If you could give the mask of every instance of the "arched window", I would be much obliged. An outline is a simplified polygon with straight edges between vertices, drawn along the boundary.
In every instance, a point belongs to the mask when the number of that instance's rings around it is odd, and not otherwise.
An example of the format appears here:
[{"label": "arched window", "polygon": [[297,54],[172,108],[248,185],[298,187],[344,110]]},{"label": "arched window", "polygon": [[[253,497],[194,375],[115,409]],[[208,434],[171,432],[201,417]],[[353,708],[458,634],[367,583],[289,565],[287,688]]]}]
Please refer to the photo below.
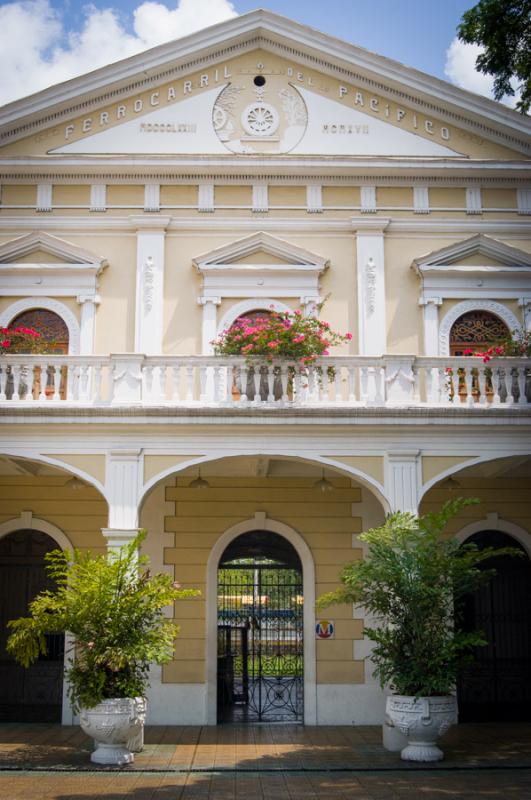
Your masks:
[{"label": "arched window", "polygon": [[478,309],[469,311],[460,316],[453,324],[450,331],[450,355],[457,356],[463,355],[463,351],[470,348],[476,351],[482,351],[510,335],[510,332],[504,322],[497,315],[485,310]]},{"label": "arched window", "polygon": [[67,354],[69,347],[69,334],[67,325],[60,315],[53,311],[42,308],[35,308],[23,312],[17,315],[11,322],[9,327],[23,327],[32,328],[39,332],[43,341],[50,344],[46,348],[46,352],[61,354]]}]

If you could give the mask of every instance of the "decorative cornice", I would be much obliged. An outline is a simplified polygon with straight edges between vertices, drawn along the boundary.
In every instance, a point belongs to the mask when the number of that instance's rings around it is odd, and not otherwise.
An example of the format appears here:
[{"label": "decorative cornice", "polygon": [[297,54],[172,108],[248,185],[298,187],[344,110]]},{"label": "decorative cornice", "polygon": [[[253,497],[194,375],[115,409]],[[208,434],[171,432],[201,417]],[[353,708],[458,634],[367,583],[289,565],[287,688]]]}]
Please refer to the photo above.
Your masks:
[{"label": "decorative cornice", "polygon": [[[500,236],[528,240],[531,234],[531,224],[528,217],[507,221],[496,219],[489,221],[475,217],[471,219],[458,219],[438,218],[432,214],[428,217],[395,218],[391,220],[386,231],[386,236],[414,234],[430,236],[436,235],[475,234],[478,230]],[[98,233],[105,231],[134,235],[138,228],[129,216],[103,215],[80,217],[55,215],[44,218],[35,215],[21,216],[9,216],[4,212],[0,217],[0,233],[11,234],[16,231],[34,230],[36,225],[49,231]],[[204,216],[198,214],[192,217],[173,217],[166,230],[166,236],[179,235],[184,231],[201,232],[248,233],[256,232],[256,220],[238,216],[228,217],[210,216],[206,225]],[[352,232],[352,218],[327,218],[320,215],[318,219],[313,215],[302,217],[260,219],[260,225],[264,232],[288,234],[295,232],[311,233],[326,232]]]}]

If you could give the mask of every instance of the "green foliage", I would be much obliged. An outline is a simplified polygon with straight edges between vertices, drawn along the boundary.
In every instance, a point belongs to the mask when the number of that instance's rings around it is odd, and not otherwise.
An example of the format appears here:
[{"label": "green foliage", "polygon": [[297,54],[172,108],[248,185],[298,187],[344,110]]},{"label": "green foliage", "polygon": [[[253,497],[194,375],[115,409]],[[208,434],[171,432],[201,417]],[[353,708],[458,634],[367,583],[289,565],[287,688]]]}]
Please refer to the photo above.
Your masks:
[{"label": "green foliage", "polygon": [[27,667],[47,652],[45,633],[70,632],[75,638],[75,647],[65,673],[70,685],[69,691],[74,708],[91,707],[108,698],[144,696],[148,683],[149,663],[165,663],[172,658],[174,641],[179,628],[163,614],[163,609],[179,599],[197,596],[197,590],[183,590],[166,574],[149,574],[147,557],[138,555],[138,549],[146,535],[143,531],[117,554],[93,556],[90,552],[74,551],[72,556],[60,550],[46,554],[47,570],[57,587],[54,591],[43,591],[30,603],[29,616],[8,622],[11,632],[6,649],[22,666]]},{"label": "green foliage", "polygon": [[466,632],[460,629],[464,597],[492,578],[494,570],[480,566],[495,555],[521,555],[520,551],[511,548],[479,550],[475,543],[461,545],[456,539],[441,536],[447,523],[465,507],[480,501],[461,498],[445,503],[440,512],[417,517],[409,513],[397,512],[388,516],[384,524],[363,534],[359,538],[370,546],[366,559],[345,566],[341,575],[342,589],[319,598],[317,605],[321,608],[337,603],[359,603],[375,618],[375,626],[365,628],[365,633],[374,643],[371,658],[375,665],[375,673],[382,686],[389,684],[396,693],[411,696],[447,695],[454,689],[457,676],[464,664],[471,659],[473,647],[486,643],[482,632]]},{"label": "green foliage", "polygon": [[521,95],[516,107],[521,113],[528,113],[531,103],[531,0],[481,0],[474,7],[464,13],[458,29],[458,37],[466,43],[481,45],[485,50],[476,59],[476,69],[482,73],[494,76],[494,96],[498,101],[506,95],[515,96],[515,91],[511,83],[512,78],[516,78]]}]

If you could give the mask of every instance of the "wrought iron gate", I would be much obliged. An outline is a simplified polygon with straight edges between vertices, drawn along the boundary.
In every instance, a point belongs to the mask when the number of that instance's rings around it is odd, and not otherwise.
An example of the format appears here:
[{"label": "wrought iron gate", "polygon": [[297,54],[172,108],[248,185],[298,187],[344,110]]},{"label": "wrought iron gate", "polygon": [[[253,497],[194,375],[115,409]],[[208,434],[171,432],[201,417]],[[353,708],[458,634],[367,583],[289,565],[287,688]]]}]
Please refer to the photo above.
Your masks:
[{"label": "wrought iron gate", "polygon": [[[222,559],[218,575],[218,721],[223,722],[301,722],[303,718],[303,597],[302,574],[296,553],[290,554],[291,558],[279,560],[277,553],[243,556],[241,546],[236,558]],[[258,534],[270,538],[275,535],[253,531],[255,542]]]}]

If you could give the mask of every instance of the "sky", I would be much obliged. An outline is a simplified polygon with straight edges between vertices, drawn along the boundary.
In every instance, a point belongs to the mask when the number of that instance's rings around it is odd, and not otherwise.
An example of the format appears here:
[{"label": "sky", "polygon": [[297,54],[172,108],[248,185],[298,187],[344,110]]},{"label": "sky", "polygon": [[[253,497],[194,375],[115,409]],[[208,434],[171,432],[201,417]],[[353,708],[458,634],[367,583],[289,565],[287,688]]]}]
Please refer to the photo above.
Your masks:
[{"label": "sky", "polygon": [[393,59],[477,93],[491,96],[492,79],[476,72],[474,66],[479,48],[458,42],[456,28],[464,11],[474,5],[476,0],[168,0],[147,0],[95,0],[91,4],[74,0],[18,0],[11,2],[0,2],[0,105],[152,47],[254,9],[260,6]]}]

